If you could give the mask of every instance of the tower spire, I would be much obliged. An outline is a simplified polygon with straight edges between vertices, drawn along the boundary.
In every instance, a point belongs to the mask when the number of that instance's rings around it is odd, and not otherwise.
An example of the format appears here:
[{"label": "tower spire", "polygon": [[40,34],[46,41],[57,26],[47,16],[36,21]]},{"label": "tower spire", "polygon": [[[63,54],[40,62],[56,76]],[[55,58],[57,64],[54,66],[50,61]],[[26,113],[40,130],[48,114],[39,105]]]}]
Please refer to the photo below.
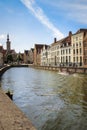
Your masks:
[{"label": "tower spire", "polygon": [[7,41],[9,41],[9,34],[7,34]]},{"label": "tower spire", "polygon": [[7,53],[10,52],[11,48],[11,43],[9,39],[9,34],[7,34],[7,40],[6,44],[7,48]]}]

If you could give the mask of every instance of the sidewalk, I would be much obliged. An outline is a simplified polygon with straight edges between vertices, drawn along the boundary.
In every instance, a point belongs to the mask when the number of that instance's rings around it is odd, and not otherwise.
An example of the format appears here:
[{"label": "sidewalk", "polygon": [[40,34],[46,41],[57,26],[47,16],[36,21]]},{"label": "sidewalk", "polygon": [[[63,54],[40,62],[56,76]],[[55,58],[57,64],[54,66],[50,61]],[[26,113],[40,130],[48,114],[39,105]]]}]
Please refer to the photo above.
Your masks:
[{"label": "sidewalk", "polygon": [[4,93],[1,89],[0,92],[0,130],[36,130],[36,129],[29,120],[17,106],[12,102],[6,94],[4,94]]}]

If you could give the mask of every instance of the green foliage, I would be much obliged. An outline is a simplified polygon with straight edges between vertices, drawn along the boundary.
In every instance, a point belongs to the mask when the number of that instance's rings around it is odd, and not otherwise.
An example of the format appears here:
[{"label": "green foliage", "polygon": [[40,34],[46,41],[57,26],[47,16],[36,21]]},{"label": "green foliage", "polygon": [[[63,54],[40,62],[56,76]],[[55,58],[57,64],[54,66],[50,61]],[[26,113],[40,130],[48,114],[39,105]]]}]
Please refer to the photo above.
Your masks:
[{"label": "green foliage", "polygon": [[8,62],[13,62],[13,58],[11,54],[7,55],[7,62],[10,63]]}]

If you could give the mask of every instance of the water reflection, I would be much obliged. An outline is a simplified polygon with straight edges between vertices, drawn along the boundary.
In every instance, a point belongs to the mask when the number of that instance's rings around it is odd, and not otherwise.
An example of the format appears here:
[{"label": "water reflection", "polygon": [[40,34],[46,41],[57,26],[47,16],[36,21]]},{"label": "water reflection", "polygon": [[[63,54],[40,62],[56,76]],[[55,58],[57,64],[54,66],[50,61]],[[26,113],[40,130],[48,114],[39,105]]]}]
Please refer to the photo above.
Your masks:
[{"label": "water reflection", "polygon": [[12,68],[5,72],[2,78],[2,83],[1,81],[2,88],[6,90],[6,89],[10,88],[14,93],[14,101],[32,121],[35,126],[36,126],[38,130],[86,130],[87,126],[87,75],[78,75],[78,74],[66,76],[60,75],[56,72],[47,71],[31,69],[32,68]]}]

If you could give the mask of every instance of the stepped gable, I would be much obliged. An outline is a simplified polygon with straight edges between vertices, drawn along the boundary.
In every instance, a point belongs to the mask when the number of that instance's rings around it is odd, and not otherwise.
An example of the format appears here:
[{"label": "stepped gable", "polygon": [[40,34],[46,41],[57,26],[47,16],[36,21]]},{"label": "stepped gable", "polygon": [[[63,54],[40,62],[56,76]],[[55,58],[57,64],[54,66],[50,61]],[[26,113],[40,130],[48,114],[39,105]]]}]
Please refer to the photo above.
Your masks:
[{"label": "stepped gable", "polygon": [[25,50],[24,52],[27,56],[28,54],[28,50]]}]

